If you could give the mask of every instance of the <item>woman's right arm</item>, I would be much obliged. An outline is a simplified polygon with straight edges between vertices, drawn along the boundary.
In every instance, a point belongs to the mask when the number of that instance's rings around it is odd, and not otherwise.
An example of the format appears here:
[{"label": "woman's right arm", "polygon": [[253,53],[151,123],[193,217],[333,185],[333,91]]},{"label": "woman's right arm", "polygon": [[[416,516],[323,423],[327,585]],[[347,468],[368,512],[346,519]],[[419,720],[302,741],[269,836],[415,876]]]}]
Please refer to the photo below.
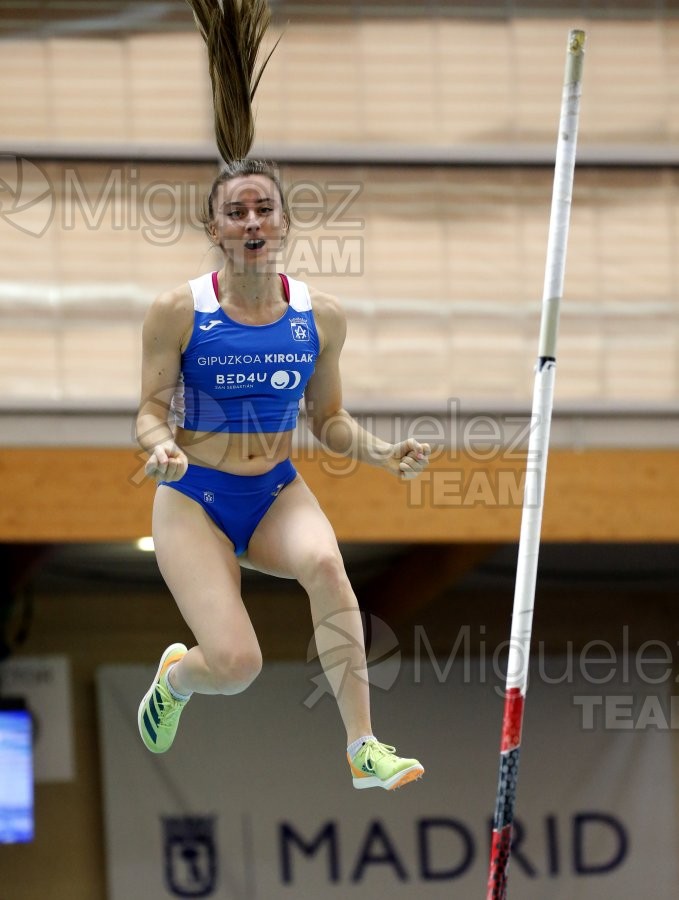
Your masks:
[{"label": "woman's right arm", "polygon": [[193,311],[189,287],[185,285],[174,291],[161,294],[150,307],[144,322],[142,337],[142,371],[141,400],[136,422],[136,435],[138,443],[150,455],[145,467],[146,474],[165,481],[179,480],[185,473],[188,464],[185,454],[176,446],[172,429],[169,423],[170,404],[176,388],[180,371],[182,342],[192,328]]}]

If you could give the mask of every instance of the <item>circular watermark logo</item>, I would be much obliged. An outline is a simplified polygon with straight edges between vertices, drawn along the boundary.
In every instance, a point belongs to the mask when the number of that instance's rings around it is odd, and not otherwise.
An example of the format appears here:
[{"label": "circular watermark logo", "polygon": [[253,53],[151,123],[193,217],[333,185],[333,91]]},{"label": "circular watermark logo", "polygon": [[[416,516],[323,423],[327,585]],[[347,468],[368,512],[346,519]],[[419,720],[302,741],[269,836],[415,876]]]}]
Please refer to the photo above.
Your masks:
[{"label": "circular watermark logo", "polygon": [[[307,653],[307,664],[318,659],[324,671],[311,677],[314,688],[304,701],[304,705],[311,709],[325,695],[335,695],[328,678],[341,688],[349,677],[357,678],[387,692],[396,682],[401,667],[401,652],[397,636],[385,621],[374,615],[357,609],[337,611],[324,618],[316,627],[314,636],[310,641]],[[356,654],[363,649],[357,638],[355,626],[359,618],[364,640],[366,668],[362,663],[362,653]],[[319,652],[318,645],[324,648]]]},{"label": "circular watermark logo", "polygon": [[55,211],[54,192],[52,184],[47,174],[41,167],[27,159],[9,154],[0,154],[0,218],[16,229],[34,237],[42,237],[51,223]]}]

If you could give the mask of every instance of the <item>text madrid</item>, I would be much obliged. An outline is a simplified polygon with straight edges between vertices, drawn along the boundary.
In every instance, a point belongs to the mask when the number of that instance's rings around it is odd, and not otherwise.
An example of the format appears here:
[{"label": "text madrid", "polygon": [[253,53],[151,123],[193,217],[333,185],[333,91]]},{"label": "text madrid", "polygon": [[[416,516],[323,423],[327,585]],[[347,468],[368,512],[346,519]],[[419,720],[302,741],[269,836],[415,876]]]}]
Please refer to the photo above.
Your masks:
[{"label": "text madrid", "polygon": [[[358,883],[377,870],[398,882],[419,881],[434,882],[451,881],[468,875],[477,860],[487,862],[492,822],[488,823],[488,844],[483,844],[468,825],[458,819],[445,817],[427,817],[415,820],[412,834],[407,846],[395,839],[384,822],[378,819],[369,821],[351,850],[347,849],[350,844],[338,821],[326,821],[313,830],[303,831],[297,826],[285,821],[278,825],[280,876],[283,884],[301,884],[306,876],[323,877],[330,883]],[[515,819],[512,866],[531,879],[552,879],[560,876],[601,877],[621,868],[628,855],[629,841],[627,829],[617,816],[601,811],[585,811],[573,814],[566,820],[550,813],[529,830]]]}]

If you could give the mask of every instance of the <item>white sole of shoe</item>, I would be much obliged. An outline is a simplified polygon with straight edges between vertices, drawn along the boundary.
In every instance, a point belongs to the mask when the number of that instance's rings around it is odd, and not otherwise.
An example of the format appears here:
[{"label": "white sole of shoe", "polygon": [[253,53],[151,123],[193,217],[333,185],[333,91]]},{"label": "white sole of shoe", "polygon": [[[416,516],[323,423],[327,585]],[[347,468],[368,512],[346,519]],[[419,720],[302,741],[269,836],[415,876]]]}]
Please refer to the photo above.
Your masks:
[{"label": "white sole of shoe", "polygon": [[359,790],[378,787],[387,790],[394,790],[399,788],[406,784],[419,779],[424,773],[424,769],[420,764],[412,766],[397,773],[389,779],[385,780],[381,780],[376,776],[368,776],[360,778],[353,777],[353,787]]}]

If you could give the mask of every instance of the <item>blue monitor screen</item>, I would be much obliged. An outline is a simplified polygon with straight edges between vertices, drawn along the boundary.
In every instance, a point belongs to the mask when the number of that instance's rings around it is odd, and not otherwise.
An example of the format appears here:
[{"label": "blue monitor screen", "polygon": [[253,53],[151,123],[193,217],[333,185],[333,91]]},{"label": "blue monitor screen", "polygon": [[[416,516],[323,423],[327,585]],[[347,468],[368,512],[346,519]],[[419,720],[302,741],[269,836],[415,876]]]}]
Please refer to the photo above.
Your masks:
[{"label": "blue monitor screen", "polygon": [[30,842],[34,836],[32,723],[30,713],[24,708],[7,708],[0,700],[0,844]]}]

